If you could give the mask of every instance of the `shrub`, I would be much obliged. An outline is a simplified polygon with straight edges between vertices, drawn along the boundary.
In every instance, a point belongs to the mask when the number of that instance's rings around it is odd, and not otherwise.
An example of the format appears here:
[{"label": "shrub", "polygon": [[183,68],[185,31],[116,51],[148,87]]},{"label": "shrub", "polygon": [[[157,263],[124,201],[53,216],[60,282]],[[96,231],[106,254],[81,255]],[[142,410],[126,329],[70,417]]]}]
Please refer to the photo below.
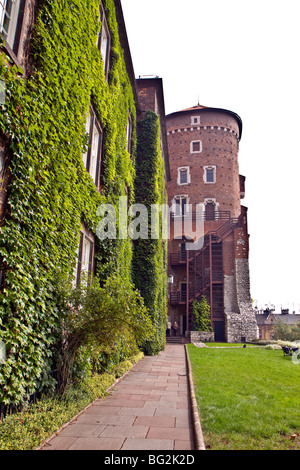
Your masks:
[{"label": "shrub", "polygon": [[89,356],[90,362],[89,371],[99,372],[99,368],[105,369],[105,365],[101,364],[101,358],[106,355],[106,368],[108,356],[110,360],[110,367],[116,366],[119,362],[133,354],[137,354],[139,348],[148,337],[151,330],[151,321],[141,295],[133,287],[128,280],[115,276],[108,279],[103,288],[99,284],[99,280],[95,278],[91,286],[80,286],[75,289],[68,291],[64,294],[64,304],[62,310],[62,325],[60,339],[57,345],[56,358],[58,393],[64,394],[68,386],[73,380],[76,367],[80,364],[80,355],[84,354],[84,364]]},{"label": "shrub", "polygon": [[213,330],[211,322],[211,318],[210,307],[205,296],[202,296],[201,300],[199,301],[194,301],[192,305],[193,310],[194,322],[194,326],[195,330],[199,331],[212,332]]}]

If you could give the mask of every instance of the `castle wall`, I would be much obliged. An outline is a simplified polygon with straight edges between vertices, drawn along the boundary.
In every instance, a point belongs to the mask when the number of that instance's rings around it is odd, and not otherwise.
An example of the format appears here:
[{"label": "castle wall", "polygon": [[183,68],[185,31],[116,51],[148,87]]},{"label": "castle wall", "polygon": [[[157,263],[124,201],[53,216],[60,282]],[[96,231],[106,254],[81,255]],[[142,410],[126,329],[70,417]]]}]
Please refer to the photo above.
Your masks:
[{"label": "castle wall", "polygon": [[[204,233],[218,230],[230,218],[241,220],[241,226],[237,227],[225,236],[222,243],[223,283],[223,314],[220,316],[220,309],[215,314],[215,318],[222,321],[222,316],[225,326],[225,337],[228,342],[233,342],[257,338],[257,327],[254,313],[251,305],[249,267],[248,261],[249,247],[249,240],[247,225],[247,209],[241,205],[240,199],[244,197],[244,189],[245,178],[239,175],[238,154],[241,131],[241,122],[237,116],[230,112],[199,106],[167,116],[167,124],[171,179],[167,184],[168,202],[173,211],[178,210],[178,201],[185,201],[189,206],[187,210],[190,214],[195,211],[199,204],[204,212],[208,204],[212,205],[222,219],[208,220],[203,224]],[[174,285],[172,289],[179,289],[183,279],[184,267],[169,266],[169,270],[174,276]],[[187,308],[182,305],[174,305],[169,308],[176,316],[176,321],[181,312],[182,318]],[[171,238],[168,251],[173,252],[180,249],[180,242],[172,240],[172,222],[171,225]],[[208,181],[207,168],[211,173],[212,181]],[[185,178],[181,179],[180,171],[186,172]]]},{"label": "castle wall", "polygon": [[250,299],[249,266],[248,259],[236,259],[236,290],[239,313],[234,312],[226,312],[226,332],[227,342],[237,342],[250,341],[258,338],[259,333],[254,311],[252,307]]},{"label": "castle wall", "polygon": [[225,294],[225,298],[230,300],[225,302],[226,333],[227,341],[232,342],[249,341],[258,338],[258,329],[254,311],[251,302],[249,263],[248,259],[249,253],[249,237],[247,227],[247,209],[241,206],[242,227],[235,229],[233,234],[234,242],[234,273],[230,276],[225,276]]},{"label": "castle wall", "polygon": [[[185,194],[185,188],[188,193],[190,203],[194,209],[196,203],[204,203],[209,199],[215,200],[218,210],[231,212],[232,217],[238,217],[240,213],[240,186],[238,162],[237,158],[239,143],[239,130],[237,122],[225,113],[219,112],[200,112],[196,111],[167,117],[169,152],[172,158],[171,171],[171,180],[168,184],[169,205],[171,205],[174,194]],[[190,184],[177,186],[178,171],[179,167],[189,167]],[[206,166],[215,166],[216,183],[212,184],[204,182]],[[200,151],[192,152],[191,148],[192,142],[199,142]],[[193,117],[199,117],[199,122],[195,125],[191,124]]]}]

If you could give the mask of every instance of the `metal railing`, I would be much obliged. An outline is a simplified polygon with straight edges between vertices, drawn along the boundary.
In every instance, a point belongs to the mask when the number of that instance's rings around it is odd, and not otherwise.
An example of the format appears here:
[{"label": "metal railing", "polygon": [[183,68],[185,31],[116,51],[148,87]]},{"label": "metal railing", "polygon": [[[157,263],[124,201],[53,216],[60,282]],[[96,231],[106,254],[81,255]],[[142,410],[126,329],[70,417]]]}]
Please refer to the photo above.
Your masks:
[{"label": "metal railing", "polygon": [[185,218],[189,220],[194,220],[198,217],[202,220],[208,221],[215,220],[227,220],[231,218],[231,214],[230,211],[216,211],[213,213],[207,213],[204,211],[199,212],[195,211],[192,212],[188,212],[184,214],[179,213],[177,214],[173,212],[172,211],[170,215],[172,220],[177,217],[180,217]]},{"label": "metal railing", "polygon": [[[209,242],[213,242],[217,243],[223,240],[228,234],[232,232],[234,228],[242,227],[242,221],[241,216],[237,218],[231,218],[225,223],[216,231],[211,231],[205,234],[203,238],[203,248],[209,246]],[[170,253],[170,259],[171,265],[182,264],[186,262],[187,258],[187,252],[190,260],[195,258],[194,257],[198,255],[201,250],[196,251],[192,250],[186,251],[181,249],[181,251]]]}]

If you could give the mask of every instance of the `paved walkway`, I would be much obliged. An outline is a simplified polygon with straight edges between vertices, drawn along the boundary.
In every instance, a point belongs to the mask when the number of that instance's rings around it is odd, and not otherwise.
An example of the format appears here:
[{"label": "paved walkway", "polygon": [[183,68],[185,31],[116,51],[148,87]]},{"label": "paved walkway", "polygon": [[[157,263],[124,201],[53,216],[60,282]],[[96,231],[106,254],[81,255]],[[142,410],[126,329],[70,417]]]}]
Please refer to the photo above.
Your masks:
[{"label": "paved walkway", "polygon": [[167,344],[165,350],[157,356],[151,357],[145,357],[135,365],[129,373],[113,387],[112,392],[108,397],[97,400],[55,436],[46,443],[42,450],[191,450],[195,449],[192,420],[191,405],[188,380],[188,372],[184,345],[178,344]]}]

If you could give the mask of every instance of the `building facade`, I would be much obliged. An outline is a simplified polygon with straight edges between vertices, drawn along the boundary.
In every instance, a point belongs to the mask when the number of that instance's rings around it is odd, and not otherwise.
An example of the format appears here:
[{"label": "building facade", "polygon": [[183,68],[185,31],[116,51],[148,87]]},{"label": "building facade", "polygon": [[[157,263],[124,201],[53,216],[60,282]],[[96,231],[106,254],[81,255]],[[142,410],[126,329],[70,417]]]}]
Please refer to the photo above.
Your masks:
[{"label": "building facade", "polygon": [[274,340],[275,328],[279,321],[284,325],[291,327],[295,325],[300,325],[300,315],[294,313],[290,314],[288,309],[281,309],[281,314],[277,313],[273,310],[265,310],[259,313],[256,313],[256,319],[259,331],[259,338],[263,340]]},{"label": "building facade", "polygon": [[[134,282],[151,313],[157,336],[148,347],[150,354],[164,348],[168,289],[170,319],[178,322],[181,334],[186,335],[192,327],[192,302],[205,295],[209,301],[216,340],[239,341],[257,337],[257,327],[250,300],[248,253],[247,209],[240,202],[244,195],[245,178],[238,173],[238,149],[242,131],[242,122],[238,115],[230,111],[199,106],[165,116],[162,80],[157,77],[136,80],[120,0],[66,1],[63,6],[59,0],[0,0],[0,177],[0,340],[9,345],[1,379],[0,402],[18,402],[50,380],[55,334],[60,328],[57,294],[58,275],[79,285],[84,276],[97,276],[102,284],[113,274]],[[101,219],[98,209],[103,203],[112,205],[118,215],[120,198],[127,198],[128,208],[136,202],[146,205],[167,203],[171,210],[170,236],[167,256],[166,241],[161,239],[133,240],[128,237],[100,240],[97,229]],[[191,223],[188,228],[180,226],[183,214]],[[167,273],[173,276],[175,283],[167,285]],[[127,214],[128,225],[133,218]]]},{"label": "building facade", "polygon": [[205,295],[211,307],[211,320],[215,335],[215,340],[233,342],[250,340],[257,337],[257,325],[251,303],[248,260],[249,250],[247,222],[247,208],[240,204],[245,192],[245,178],[239,174],[238,156],[239,144],[242,134],[242,121],[238,115],[227,110],[199,106],[173,113],[167,116],[167,131],[169,148],[171,181],[167,183],[168,201],[171,208],[171,219],[169,249],[169,273],[175,278],[170,292],[169,313],[171,322],[178,321],[181,335],[187,335],[192,327],[192,303]]},{"label": "building facade", "polygon": [[[104,216],[100,209],[107,204],[113,207],[119,223],[120,198],[127,199],[127,209],[135,203],[136,190],[139,186],[137,150],[143,140],[143,127],[138,125],[144,118],[145,112],[150,111],[156,129],[152,139],[156,142],[153,157],[160,165],[153,165],[154,173],[149,176],[159,183],[158,199],[165,196],[165,179],[168,169],[168,151],[164,125],[162,82],[157,82],[147,89],[137,87],[120,0],[67,1],[63,3],[57,0],[0,0],[0,224],[0,341],[7,345],[6,362],[1,370],[0,403],[19,402],[52,380],[52,357],[61,326],[57,290],[72,278],[74,287],[87,278],[97,277],[101,286],[113,275],[132,284],[133,258],[137,267],[143,266],[142,251],[137,261],[136,247],[127,232],[112,239],[99,236],[99,225]],[[156,265],[152,277],[156,298],[146,298],[159,336],[152,350],[164,348],[167,295],[166,257],[158,239],[149,264]],[[157,94],[157,106],[145,96]],[[132,219],[126,211],[125,216],[128,227]]]}]

